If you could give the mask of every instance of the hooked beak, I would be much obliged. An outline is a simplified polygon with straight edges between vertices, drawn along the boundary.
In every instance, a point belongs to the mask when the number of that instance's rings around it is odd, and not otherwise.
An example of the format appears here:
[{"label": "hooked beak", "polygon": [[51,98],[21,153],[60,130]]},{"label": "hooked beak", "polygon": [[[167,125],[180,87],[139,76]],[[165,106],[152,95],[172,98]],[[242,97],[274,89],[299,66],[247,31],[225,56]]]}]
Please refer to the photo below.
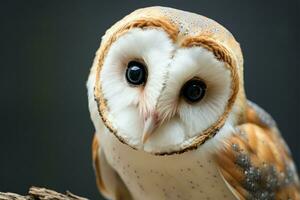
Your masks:
[{"label": "hooked beak", "polygon": [[152,134],[157,127],[158,125],[159,119],[158,121],[158,116],[155,112],[154,114],[152,114],[148,117],[146,119],[144,124],[144,128],[142,138],[142,143],[145,144],[146,142]]}]

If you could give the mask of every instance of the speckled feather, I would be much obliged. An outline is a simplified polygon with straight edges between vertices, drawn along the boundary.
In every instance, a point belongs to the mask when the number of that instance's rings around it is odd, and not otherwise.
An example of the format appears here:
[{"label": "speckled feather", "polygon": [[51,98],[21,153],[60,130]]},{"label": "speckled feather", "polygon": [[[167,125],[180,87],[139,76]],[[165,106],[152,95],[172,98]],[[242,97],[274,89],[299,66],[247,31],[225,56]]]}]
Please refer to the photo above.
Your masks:
[{"label": "speckled feather", "polygon": [[116,200],[132,200],[131,194],[129,192],[127,188],[124,184],[122,180],[114,169],[108,164],[104,154],[102,153],[103,151],[101,148],[99,139],[97,138],[96,134],[94,135],[92,146],[92,155],[93,165],[96,177],[96,180],[97,186],[102,195],[108,198]]},{"label": "speckled feather", "polygon": [[219,169],[225,180],[232,189],[232,191],[241,199],[256,200],[296,200],[300,199],[300,187],[297,173],[288,148],[279,133],[275,123],[271,116],[255,104],[251,102],[248,102],[246,122],[236,127],[236,133],[225,142],[225,148],[216,154],[216,160],[219,165]]}]

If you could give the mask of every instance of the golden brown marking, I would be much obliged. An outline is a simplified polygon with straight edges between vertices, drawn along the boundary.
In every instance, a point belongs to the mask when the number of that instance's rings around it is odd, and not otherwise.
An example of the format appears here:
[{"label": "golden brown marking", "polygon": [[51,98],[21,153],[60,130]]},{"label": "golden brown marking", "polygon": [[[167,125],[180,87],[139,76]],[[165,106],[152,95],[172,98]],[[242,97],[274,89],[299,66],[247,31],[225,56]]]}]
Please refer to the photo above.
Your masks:
[{"label": "golden brown marking", "polygon": [[98,189],[103,193],[107,193],[108,192],[105,186],[101,176],[100,163],[100,159],[99,155],[100,145],[95,133],[93,140],[92,147],[92,156],[94,169],[96,177],[96,181]]},{"label": "golden brown marking", "polygon": [[229,64],[229,66],[234,67],[236,67],[236,65],[234,61],[230,52],[222,45],[212,38],[214,36],[207,35],[206,34],[202,35],[189,37],[183,40],[183,41],[181,44],[181,46],[185,47],[200,46],[212,52],[214,52],[213,53],[217,59]]},{"label": "golden brown marking", "polygon": [[257,196],[254,195],[266,195],[265,199],[269,199],[273,194],[276,200],[278,199],[286,200],[290,198],[294,200],[299,199],[300,189],[297,172],[293,168],[293,162],[291,157],[285,146],[280,134],[276,133],[277,129],[274,127],[268,127],[264,124],[261,123],[261,120],[256,111],[250,106],[247,107],[247,121],[238,127],[237,133],[230,137],[225,143],[225,148],[217,153],[215,156],[221,173],[227,182],[242,199],[250,199]]}]

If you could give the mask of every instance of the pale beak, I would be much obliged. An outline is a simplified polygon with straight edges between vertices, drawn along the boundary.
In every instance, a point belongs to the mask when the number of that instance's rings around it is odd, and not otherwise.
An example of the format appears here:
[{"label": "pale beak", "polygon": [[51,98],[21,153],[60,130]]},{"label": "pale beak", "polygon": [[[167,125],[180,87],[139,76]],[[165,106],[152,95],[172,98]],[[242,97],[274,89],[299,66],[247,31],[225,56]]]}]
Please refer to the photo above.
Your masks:
[{"label": "pale beak", "polygon": [[142,143],[145,144],[146,142],[152,134],[157,127],[158,123],[158,118],[156,114],[153,114],[151,115],[145,120],[143,133],[142,138]]}]

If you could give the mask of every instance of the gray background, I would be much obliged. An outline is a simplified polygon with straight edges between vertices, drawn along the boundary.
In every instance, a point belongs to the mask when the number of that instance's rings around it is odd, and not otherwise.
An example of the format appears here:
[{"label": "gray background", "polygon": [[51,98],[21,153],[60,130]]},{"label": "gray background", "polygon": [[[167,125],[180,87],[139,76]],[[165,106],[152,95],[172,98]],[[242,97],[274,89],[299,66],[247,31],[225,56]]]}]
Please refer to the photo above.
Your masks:
[{"label": "gray background", "polygon": [[1,1],[0,6],[1,43],[0,78],[0,118],[1,133],[0,144],[0,191],[12,191],[24,194],[30,185],[44,186],[60,191],[68,189],[75,193],[94,199],[100,199],[95,184],[91,161],[91,142],[94,129],[90,120],[88,110],[85,84],[94,54],[99,45],[101,36],[107,28],[124,16],[137,8],[153,5],[163,5],[199,13],[214,19],[229,29],[241,44],[245,59],[245,85],[248,98],[256,102],[272,114],[279,126],[293,153],[296,162],[300,167],[300,134],[298,130],[300,109],[299,108],[299,40],[300,30],[299,1],[281,1],[277,0],[265,1],[258,0],[244,1],[233,0],[221,1],[212,0],[206,1],[151,1],[143,2],[139,0],[117,1],[104,1]]}]

